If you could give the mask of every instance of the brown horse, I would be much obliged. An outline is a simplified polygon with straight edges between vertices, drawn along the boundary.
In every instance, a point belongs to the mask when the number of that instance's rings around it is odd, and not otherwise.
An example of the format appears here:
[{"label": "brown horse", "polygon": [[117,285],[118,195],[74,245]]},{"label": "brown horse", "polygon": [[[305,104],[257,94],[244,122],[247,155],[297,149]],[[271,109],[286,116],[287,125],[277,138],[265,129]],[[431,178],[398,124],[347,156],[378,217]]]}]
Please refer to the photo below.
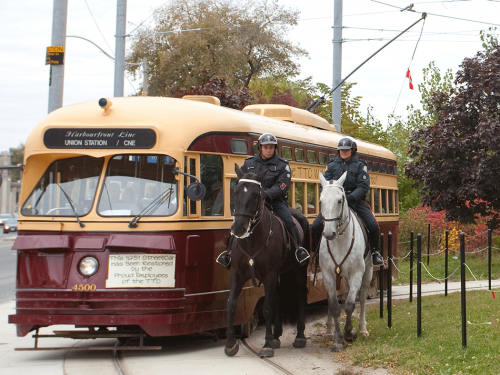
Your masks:
[{"label": "brown horse", "polygon": [[[305,310],[307,302],[307,265],[300,266],[295,259],[293,246],[283,223],[265,206],[260,183],[266,172],[264,171],[258,175],[251,173],[242,175],[239,167],[235,164],[235,170],[238,177],[238,182],[235,188],[232,199],[234,203],[234,221],[230,231],[235,238],[231,247],[232,261],[232,269],[231,288],[227,305],[227,325],[225,355],[234,356],[239,351],[239,342],[234,336],[233,320],[237,305],[237,299],[245,283],[252,278],[255,287],[257,278],[265,287],[265,299],[263,307],[263,314],[266,321],[266,330],[265,343],[259,354],[262,357],[273,357],[275,348],[279,348],[280,344],[279,338],[282,333],[281,311],[275,309],[280,306],[280,295],[287,294],[298,298],[297,333],[293,346],[299,348],[305,347],[306,339],[304,335],[305,325]],[[286,271],[293,273],[297,285],[293,291],[279,286],[278,276]],[[304,241],[309,248],[309,224],[304,215],[298,211],[291,209],[292,213],[305,235]],[[274,317],[274,334],[271,328]]]}]

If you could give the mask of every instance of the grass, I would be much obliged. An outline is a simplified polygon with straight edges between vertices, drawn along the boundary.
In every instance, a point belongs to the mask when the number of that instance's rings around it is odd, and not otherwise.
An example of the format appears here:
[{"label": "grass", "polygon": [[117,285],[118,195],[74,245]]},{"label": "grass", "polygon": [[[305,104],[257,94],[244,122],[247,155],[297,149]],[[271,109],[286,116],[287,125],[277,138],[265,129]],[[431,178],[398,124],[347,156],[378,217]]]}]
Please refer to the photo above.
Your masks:
[{"label": "grass", "polygon": [[370,335],[367,339],[360,335],[355,343],[347,347],[345,351],[337,355],[353,361],[358,365],[375,368],[382,366],[397,374],[456,374],[479,375],[500,373],[500,299],[494,299],[488,290],[467,292],[467,320],[472,324],[467,324],[467,348],[462,348],[461,307],[461,293],[452,293],[447,296],[441,295],[426,296],[422,298],[422,336],[417,338],[417,317],[416,302],[398,301],[393,303],[392,316],[392,329],[387,328],[387,311],[384,312],[384,319],[380,319],[378,305],[370,305],[367,309],[367,319]]},{"label": "grass", "polygon": [[[466,254],[465,262],[471,270],[474,276],[470,272],[466,266],[466,280],[473,281],[475,276],[478,280],[488,280],[488,261],[487,254],[483,252],[480,256],[471,254]],[[431,256],[429,260],[429,265],[427,265],[427,256],[422,256],[422,261],[423,265],[421,270],[422,278],[422,283],[435,282],[435,279],[429,275],[423,266],[435,277],[443,281],[445,277],[445,259],[443,255]],[[460,265],[460,253],[453,253],[448,258],[448,282],[460,281],[460,269],[456,270]],[[398,275],[398,279],[393,283],[398,284],[409,284],[409,280],[410,260],[407,258],[403,260],[399,260],[397,267],[402,271]],[[500,255],[497,251],[492,254],[491,270],[492,274],[492,279],[500,279]],[[417,263],[415,258],[413,265],[413,284],[416,285],[417,273]]]}]

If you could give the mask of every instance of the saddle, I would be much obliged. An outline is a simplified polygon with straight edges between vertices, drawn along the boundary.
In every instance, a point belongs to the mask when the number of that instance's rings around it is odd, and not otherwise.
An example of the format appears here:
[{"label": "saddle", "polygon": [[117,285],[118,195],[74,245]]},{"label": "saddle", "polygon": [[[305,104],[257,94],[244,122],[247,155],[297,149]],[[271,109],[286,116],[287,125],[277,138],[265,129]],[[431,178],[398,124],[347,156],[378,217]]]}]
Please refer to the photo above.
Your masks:
[{"label": "saddle", "polygon": [[368,229],[365,224],[359,217],[355,211],[350,208],[351,212],[357,219],[360,224],[365,242],[366,246],[364,254],[365,259],[369,252],[370,252],[373,245],[370,238]]}]

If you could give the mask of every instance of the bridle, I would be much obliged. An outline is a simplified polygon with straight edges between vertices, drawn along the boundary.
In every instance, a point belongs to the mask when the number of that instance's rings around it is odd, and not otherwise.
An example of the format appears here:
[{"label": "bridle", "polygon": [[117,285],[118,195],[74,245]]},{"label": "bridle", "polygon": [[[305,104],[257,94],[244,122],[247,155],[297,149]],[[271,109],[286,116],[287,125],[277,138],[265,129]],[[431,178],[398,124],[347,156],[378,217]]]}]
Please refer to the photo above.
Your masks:
[{"label": "bridle", "polygon": [[344,210],[345,204],[346,199],[345,196],[344,188],[341,186],[330,184],[327,185],[322,188],[324,189],[330,187],[334,187],[339,188],[342,192],[343,193],[342,198],[342,204],[340,213],[338,217],[328,219],[324,217],[323,218],[323,225],[325,225],[325,222],[338,221],[337,226],[337,230],[345,223],[343,230],[339,232],[339,236],[343,234],[347,228],[349,223],[351,219],[351,214],[349,209],[348,213],[349,211],[349,216],[347,222],[343,221]]},{"label": "bridle", "polygon": [[[249,235],[251,235],[261,220],[264,206],[264,200],[260,199],[260,202],[258,210],[254,213],[240,212],[235,212],[234,211],[233,216],[245,216],[250,217],[250,228]],[[248,182],[253,183],[259,185],[260,188],[262,184],[258,181],[249,179],[241,179],[238,181],[238,185],[241,182]],[[259,191],[259,198],[262,198],[261,197],[261,191]]]}]

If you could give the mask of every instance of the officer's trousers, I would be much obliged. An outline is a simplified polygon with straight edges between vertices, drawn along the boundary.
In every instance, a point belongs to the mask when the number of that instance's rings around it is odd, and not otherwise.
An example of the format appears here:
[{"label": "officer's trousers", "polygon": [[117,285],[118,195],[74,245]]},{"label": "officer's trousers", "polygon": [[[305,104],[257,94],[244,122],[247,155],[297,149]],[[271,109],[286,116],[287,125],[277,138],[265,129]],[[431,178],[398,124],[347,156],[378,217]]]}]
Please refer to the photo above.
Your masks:
[{"label": "officer's trousers", "polygon": [[286,227],[289,232],[292,233],[295,227],[292,217],[288,208],[288,206],[284,201],[280,200],[275,200],[271,202],[271,204],[273,208],[273,212],[282,220]]}]

